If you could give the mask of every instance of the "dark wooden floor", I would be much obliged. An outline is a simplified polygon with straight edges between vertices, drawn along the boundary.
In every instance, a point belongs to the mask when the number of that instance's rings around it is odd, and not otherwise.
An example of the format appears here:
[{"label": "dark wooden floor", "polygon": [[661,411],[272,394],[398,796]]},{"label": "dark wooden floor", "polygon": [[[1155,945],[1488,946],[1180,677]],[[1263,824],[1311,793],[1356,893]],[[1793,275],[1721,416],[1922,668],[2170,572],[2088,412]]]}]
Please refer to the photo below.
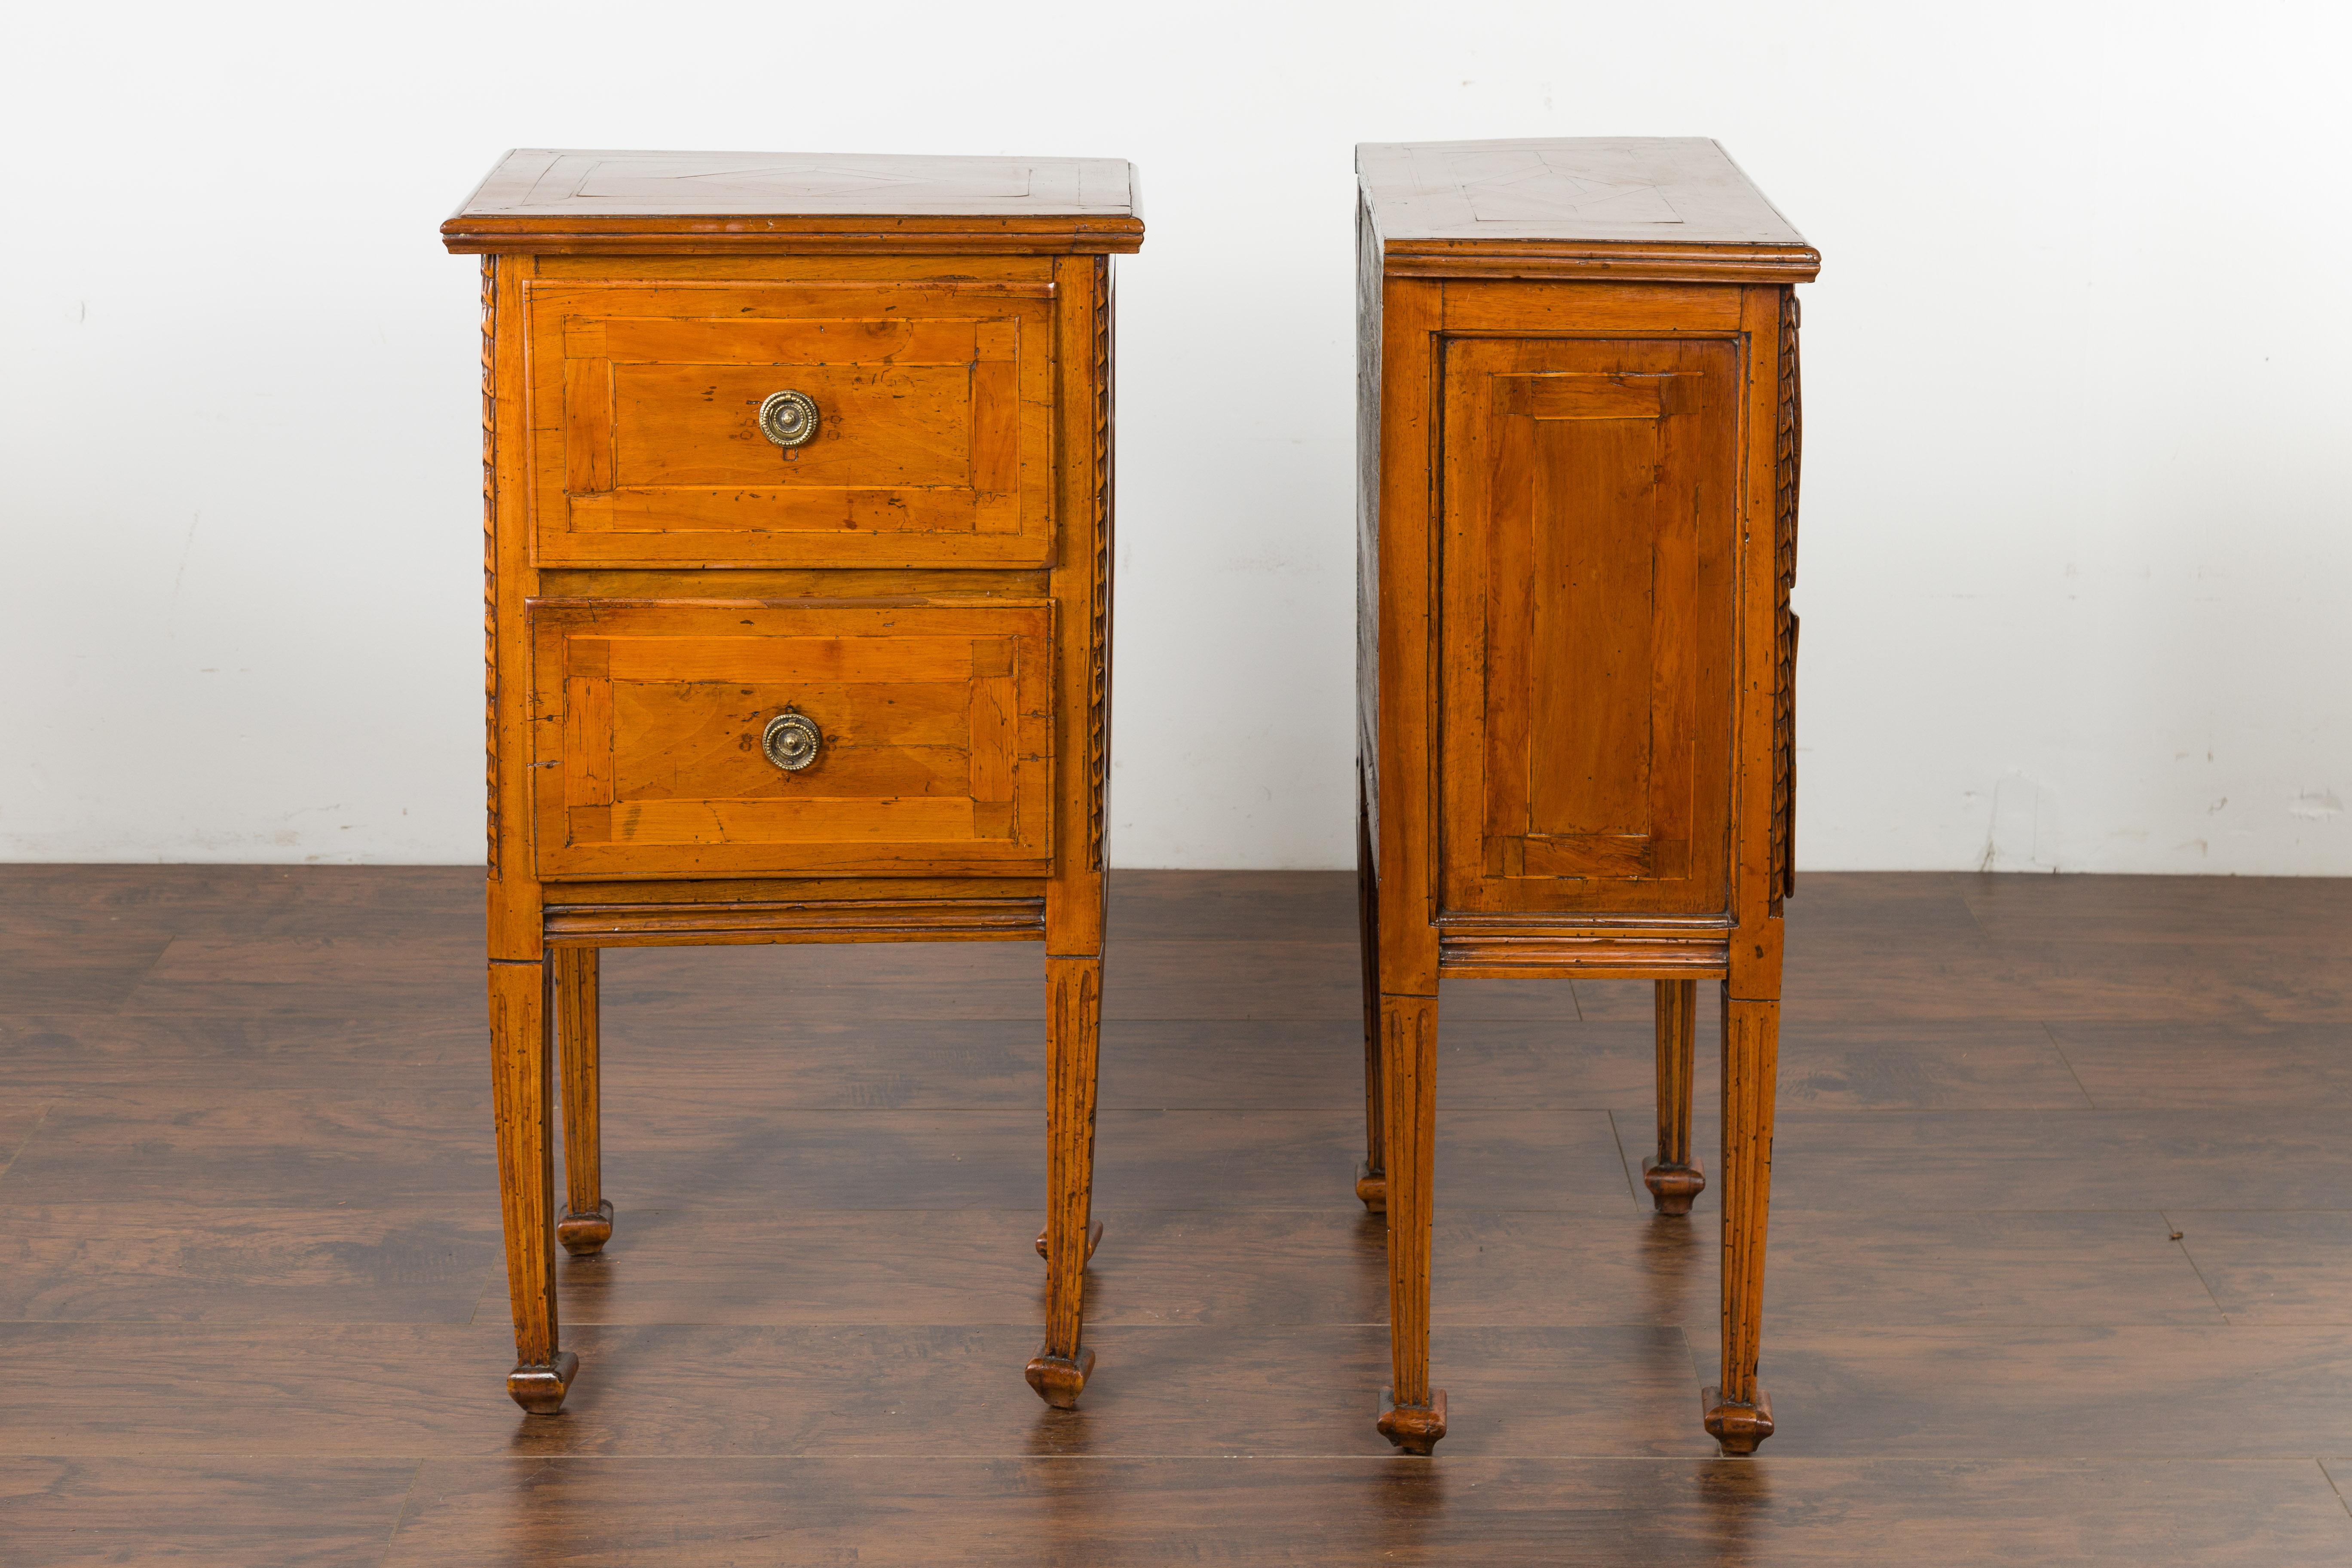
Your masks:
[{"label": "dark wooden floor", "polygon": [[1385,1364],[1381,1232],[1350,1195],[1361,1097],[1351,878],[1318,874],[1124,874],[1117,881],[1103,1061],[1092,1331],[1101,1362],[1080,1413],[1047,1411],[1021,1379],[1040,1323],[1042,984],[1034,945],[678,950],[607,955],[607,1186],[620,1215],[610,1251],[562,1272],[564,1331],[584,1365],[563,1416],[528,1421],[509,1404],[472,870],[0,867],[0,1563],[2341,1563],[2351,1560],[2352,1094],[2352,884],[2337,881],[1812,875],[1793,902],[1764,1373],[1780,1431],[1756,1461],[1718,1460],[1699,1427],[1698,1388],[1715,1373],[1713,1194],[1690,1223],[1653,1218],[1633,1178],[1651,1131],[1648,987],[1463,982],[1444,994],[1434,1360],[1454,1424],[1435,1462],[1393,1458],[1371,1426]]}]

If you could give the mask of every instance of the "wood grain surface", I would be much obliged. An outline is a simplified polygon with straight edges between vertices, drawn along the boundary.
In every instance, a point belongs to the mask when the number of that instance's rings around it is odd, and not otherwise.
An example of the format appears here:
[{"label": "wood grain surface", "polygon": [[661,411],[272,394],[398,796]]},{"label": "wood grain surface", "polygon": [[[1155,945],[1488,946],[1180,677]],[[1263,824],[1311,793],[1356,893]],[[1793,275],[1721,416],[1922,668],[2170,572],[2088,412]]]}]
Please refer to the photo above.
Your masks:
[{"label": "wood grain surface", "polygon": [[[1111,1563],[2329,1563],[2351,1558],[2352,1163],[2352,887],[2337,881],[1808,875],[1790,921],[1764,1367],[1780,1431],[1755,1460],[1717,1459],[1695,1416],[1717,1365],[1714,1226],[1656,1217],[1638,1166],[1654,1146],[1653,988],[1641,983],[1445,983],[1429,1339],[1452,1429],[1432,1461],[1392,1457],[1366,1396],[1390,1375],[1383,1222],[1353,1197],[1364,1086],[1350,874],[1119,873],[1106,952],[1097,1216],[1108,1228],[1087,1276],[1087,1341],[1103,1358],[1078,1411],[1047,1409],[1020,1380],[1042,1321],[1045,1003],[1030,947],[790,947],[614,952],[604,958],[604,1185],[626,1220],[601,1257],[553,1259],[566,1343],[592,1364],[557,1418],[528,1421],[482,1372],[511,1347],[478,1009],[479,869],[0,867],[0,1560],[20,1564]],[[1693,1146],[1713,1149],[1718,1112],[1715,987],[1700,986]],[[2235,1000],[2170,1014],[2133,996],[2132,976]]]},{"label": "wood grain surface", "polygon": [[[540,723],[537,863],[546,876],[683,876],[848,870],[889,874],[915,864],[955,870],[1047,870],[1053,794],[1050,746],[1051,615],[1046,605],[894,608],[587,605],[532,606]],[[813,761],[788,773],[761,751],[762,727],[784,711],[802,712],[822,733]]]},{"label": "wood grain surface", "polygon": [[1359,146],[1358,853],[1366,994],[1367,1159],[1353,1185],[1360,1202],[1388,1213],[1396,1362],[1378,1425],[1408,1451],[1426,1455],[1449,1420],[1424,1353],[1441,981],[1658,981],[1657,1142],[1643,1176],[1661,1214],[1680,1218],[1706,1178],[1691,1145],[1690,983],[1719,981],[1723,1361],[1704,1419],[1729,1454],[1748,1455],[1776,1429],[1759,1367],[1793,816],[1796,501],[1801,426],[1794,284],[1814,277],[1820,258],[1712,141],[1591,138]]},{"label": "wood grain surface", "polygon": [[1383,245],[1390,276],[1804,282],[1817,275],[1822,259],[1717,144],[1703,138],[1591,138],[1359,144],[1356,156],[1368,215]]},{"label": "wood grain surface", "polygon": [[[1118,161],[531,151],[511,153],[442,233],[451,250],[481,253],[488,1007],[498,1162],[518,1360],[508,1390],[527,1411],[556,1414],[578,1364],[562,1344],[549,1221],[568,1255],[596,1254],[611,1240],[617,1205],[604,1195],[601,952],[641,947],[1045,941],[1050,1011],[1049,1223],[1036,1242],[1055,1281],[1029,1381],[1054,1405],[1072,1405],[1094,1357],[1080,1342],[1100,1023],[1111,604],[1111,254],[1139,247],[1131,169]],[[156,956],[149,974],[171,993],[122,1005],[234,1011],[331,962],[365,960],[277,935]],[[863,1200],[887,1206],[965,1160],[961,1134],[903,1114],[881,1139],[899,1163]],[[816,1189],[862,1167],[835,1133],[873,1128],[861,1117],[793,1142],[790,1170],[736,1160],[738,1189],[766,1205],[778,1183]],[[911,1013],[942,1021],[972,1017],[945,965],[908,987]],[[781,1152],[747,1121],[688,1129],[699,1156]],[[997,1202],[1013,1162],[973,1162],[961,1202]],[[682,1197],[699,1178],[683,1168],[647,1178],[618,1205]],[[554,1194],[552,1096],[562,1101],[566,1193]],[[999,1017],[1030,1017],[1034,1000],[998,987]],[[724,1016],[694,984],[675,1011]]]},{"label": "wood grain surface", "polygon": [[1135,251],[1143,238],[1132,166],[1117,159],[924,156],[790,153],[520,149],[507,153],[440,232],[450,251],[562,256],[606,253],[740,256],[770,249],[804,254],[832,248],[871,252],[882,238],[890,249],[1032,253]]},{"label": "wood grain surface", "polygon": [[[1052,289],[1042,282],[741,283],[535,280],[529,292],[537,355],[526,394],[535,447],[536,559],[548,567],[1038,567],[1051,564],[1055,357]],[[814,401],[818,423],[806,445],[781,449],[761,435],[757,418],[768,395],[789,389]]]}]

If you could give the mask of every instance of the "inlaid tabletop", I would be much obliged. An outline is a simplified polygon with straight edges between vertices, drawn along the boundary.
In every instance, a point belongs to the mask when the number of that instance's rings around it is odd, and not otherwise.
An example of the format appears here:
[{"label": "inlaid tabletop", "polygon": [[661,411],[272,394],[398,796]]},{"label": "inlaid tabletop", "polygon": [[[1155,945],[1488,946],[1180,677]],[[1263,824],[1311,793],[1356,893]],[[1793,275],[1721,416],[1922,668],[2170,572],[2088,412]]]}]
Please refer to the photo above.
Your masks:
[{"label": "inlaid tabletop", "polygon": [[776,237],[991,236],[1002,243],[1019,237],[1038,249],[1134,250],[1142,234],[1133,167],[1122,159],[526,149],[508,153],[443,229],[444,240],[455,250],[582,249],[665,236],[757,241]]},{"label": "inlaid tabletop", "polygon": [[1357,166],[1380,233],[1388,240],[1613,240],[1665,243],[1804,246],[1804,240],[1714,140],[1700,138],[1577,138],[1571,139],[1360,144]]}]

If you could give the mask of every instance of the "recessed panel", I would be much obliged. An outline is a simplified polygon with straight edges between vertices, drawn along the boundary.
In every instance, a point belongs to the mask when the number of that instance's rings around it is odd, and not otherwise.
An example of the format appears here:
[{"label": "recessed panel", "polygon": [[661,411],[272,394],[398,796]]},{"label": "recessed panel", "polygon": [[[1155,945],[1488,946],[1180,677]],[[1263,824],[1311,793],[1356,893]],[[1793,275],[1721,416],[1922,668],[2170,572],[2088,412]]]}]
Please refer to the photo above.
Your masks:
[{"label": "recessed panel", "polygon": [[[1050,606],[1039,605],[900,608],[677,605],[536,606],[531,616],[537,670],[534,786],[541,875],[551,878],[781,873],[815,869],[881,874],[1043,873],[1050,859]],[[804,725],[789,745],[778,731]]]},{"label": "recessed panel", "polygon": [[[531,404],[534,531],[541,565],[1034,566],[1048,563],[1052,548],[1053,323],[1049,284],[778,286],[677,284],[533,286]],[[797,410],[776,424],[779,400]]]},{"label": "recessed panel", "polygon": [[1738,345],[1727,341],[1464,340],[1446,344],[1444,391],[1444,903],[1458,910],[1698,914],[1727,909],[1736,520]]}]

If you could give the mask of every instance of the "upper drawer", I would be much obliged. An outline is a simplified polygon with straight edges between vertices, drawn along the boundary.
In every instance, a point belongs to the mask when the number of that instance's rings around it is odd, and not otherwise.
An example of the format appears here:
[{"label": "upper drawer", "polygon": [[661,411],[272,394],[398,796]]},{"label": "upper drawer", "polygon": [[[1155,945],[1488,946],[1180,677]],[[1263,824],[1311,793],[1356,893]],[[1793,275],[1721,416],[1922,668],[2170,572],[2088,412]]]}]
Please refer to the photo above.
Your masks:
[{"label": "upper drawer", "polygon": [[1044,874],[1051,863],[1050,605],[887,606],[553,603],[530,606],[538,870],[544,877],[721,876],[824,872],[928,875]]},{"label": "upper drawer", "polygon": [[[1040,566],[1051,557],[1054,369],[1051,285],[1001,281],[971,285],[533,284],[530,289],[530,417],[537,558],[544,565]],[[798,393],[815,412],[814,434],[803,444],[781,446],[761,429],[761,407],[778,393]]]}]

